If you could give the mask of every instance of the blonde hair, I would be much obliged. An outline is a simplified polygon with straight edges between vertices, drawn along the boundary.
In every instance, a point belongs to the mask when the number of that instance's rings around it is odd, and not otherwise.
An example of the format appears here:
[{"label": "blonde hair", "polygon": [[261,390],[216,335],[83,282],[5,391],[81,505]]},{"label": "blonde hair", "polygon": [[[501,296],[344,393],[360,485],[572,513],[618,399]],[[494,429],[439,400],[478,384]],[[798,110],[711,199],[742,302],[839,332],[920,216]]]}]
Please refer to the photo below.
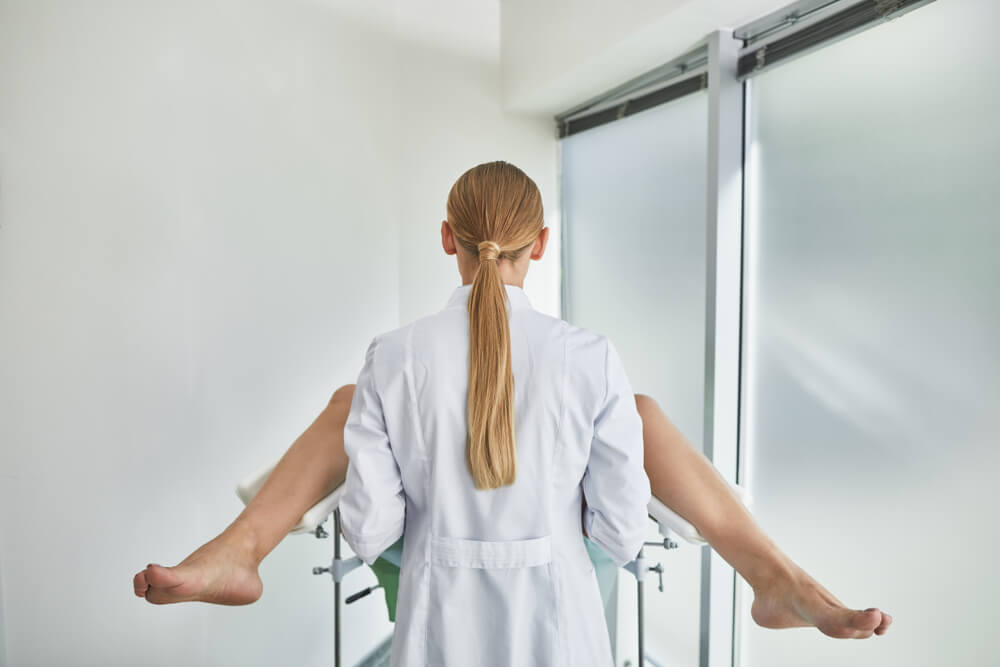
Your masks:
[{"label": "blonde hair", "polygon": [[514,425],[514,392],[506,289],[501,280],[497,264],[503,257],[515,261],[530,247],[544,226],[541,196],[535,182],[516,166],[502,160],[478,165],[463,173],[450,190],[447,203],[447,220],[459,245],[481,259],[468,297],[469,331],[469,374],[467,410],[468,427],[466,453],[468,467],[477,489],[491,489],[514,483],[516,472],[516,455]]}]

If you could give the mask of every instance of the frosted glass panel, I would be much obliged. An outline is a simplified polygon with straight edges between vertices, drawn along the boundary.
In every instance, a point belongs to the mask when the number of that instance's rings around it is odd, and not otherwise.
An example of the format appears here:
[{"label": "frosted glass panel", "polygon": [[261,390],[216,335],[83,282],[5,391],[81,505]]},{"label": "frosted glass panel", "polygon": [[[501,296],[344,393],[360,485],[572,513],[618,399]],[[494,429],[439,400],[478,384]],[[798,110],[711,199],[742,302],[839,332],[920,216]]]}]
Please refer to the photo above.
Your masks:
[{"label": "frosted glass panel", "polygon": [[745,315],[745,405],[749,484],[758,520],[791,557],[849,607],[881,606],[896,618],[887,636],[857,641],[832,640],[809,628],[781,632],[759,628],[749,619],[749,589],[743,584],[741,667],[942,667],[998,665],[995,631],[1000,584],[994,564],[1000,543],[995,486],[1000,470],[1000,332],[1000,221],[996,201],[1000,188],[1000,68],[995,45],[1000,9],[993,0],[940,0],[890,22],[780,66],[751,80],[749,223]]},{"label": "frosted glass panel", "polygon": [[[618,348],[635,391],[651,395],[696,447],[702,447],[705,293],[707,94],[698,93],[562,140],[562,191],[566,231],[566,276],[569,292],[565,315],[571,322],[610,336]],[[695,666],[698,662],[700,586],[700,548],[685,544],[669,553],[655,547],[647,548],[646,557],[664,563],[664,594],[657,591],[655,578],[647,579],[646,594],[647,656],[664,665]],[[635,578],[622,571],[619,581],[616,664],[637,665]],[[658,539],[655,528],[650,522],[650,540]]]}]

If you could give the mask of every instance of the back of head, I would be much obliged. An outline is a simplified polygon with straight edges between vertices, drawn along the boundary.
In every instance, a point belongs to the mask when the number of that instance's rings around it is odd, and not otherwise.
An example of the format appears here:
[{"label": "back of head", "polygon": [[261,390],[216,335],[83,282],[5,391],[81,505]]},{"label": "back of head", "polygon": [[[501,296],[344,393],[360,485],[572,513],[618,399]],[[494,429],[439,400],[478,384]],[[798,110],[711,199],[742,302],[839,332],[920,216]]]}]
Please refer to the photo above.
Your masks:
[{"label": "back of head", "polygon": [[478,165],[468,170],[456,182],[448,195],[447,218],[457,243],[479,258],[480,264],[472,284],[468,302],[470,337],[469,359],[467,463],[477,488],[490,489],[513,483],[516,473],[516,453],[514,427],[514,394],[506,291],[497,264],[503,259],[517,260],[532,244],[544,226],[541,196],[535,182],[516,166],[502,160]]}]

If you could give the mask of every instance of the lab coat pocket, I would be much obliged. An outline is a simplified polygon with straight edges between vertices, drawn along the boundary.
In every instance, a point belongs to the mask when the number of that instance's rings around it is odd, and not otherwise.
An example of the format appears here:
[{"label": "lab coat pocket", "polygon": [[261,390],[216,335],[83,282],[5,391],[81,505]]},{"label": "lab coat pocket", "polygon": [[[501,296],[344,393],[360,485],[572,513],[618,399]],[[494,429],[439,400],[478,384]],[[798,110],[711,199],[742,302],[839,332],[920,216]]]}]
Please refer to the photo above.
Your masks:
[{"label": "lab coat pocket", "polygon": [[427,632],[427,665],[551,666],[559,664],[558,615],[550,536],[522,540],[485,541],[430,536],[430,605]]}]

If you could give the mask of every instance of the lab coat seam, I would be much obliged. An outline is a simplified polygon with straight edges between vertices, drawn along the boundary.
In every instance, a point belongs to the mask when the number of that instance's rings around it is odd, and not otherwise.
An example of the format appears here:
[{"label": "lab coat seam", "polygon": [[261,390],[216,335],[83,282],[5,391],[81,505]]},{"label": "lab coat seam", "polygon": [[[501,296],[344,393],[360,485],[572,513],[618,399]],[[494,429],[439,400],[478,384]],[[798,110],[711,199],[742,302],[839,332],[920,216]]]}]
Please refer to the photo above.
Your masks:
[{"label": "lab coat seam", "polygon": [[[414,361],[413,342],[416,327],[410,326],[406,333],[404,348],[403,371],[409,406],[409,419],[419,452],[416,458],[420,463],[423,474],[421,493],[426,507],[433,507],[434,500],[431,496],[433,490],[431,482],[430,457],[423,435],[419,415],[413,368]],[[435,527],[431,513],[422,545],[424,581],[423,599],[418,610],[414,609],[414,618],[408,620],[408,624],[412,624],[412,631],[418,634],[423,654],[423,664],[430,665],[430,642],[431,622],[429,610],[430,602],[429,598],[433,585],[433,575],[430,554],[430,535],[434,535]],[[420,628],[420,615],[424,619]]]},{"label": "lab coat seam", "polygon": [[[404,370],[407,390],[409,397],[411,426],[420,448],[419,457],[426,460],[429,456],[419,415],[413,369],[414,364],[413,345],[412,341],[414,332],[412,326],[407,333],[404,355]],[[429,487],[429,479],[426,479],[427,487]],[[424,492],[429,493],[426,487]]]},{"label": "lab coat seam", "polygon": [[563,354],[562,375],[560,391],[561,402],[559,422],[557,426],[556,451],[553,457],[553,462],[557,464],[558,460],[556,455],[561,453],[564,443],[565,424],[567,407],[566,391],[568,374],[568,336],[563,336]]},{"label": "lab coat seam", "polygon": [[603,409],[608,399],[610,391],[610,339],[606,336],[604,336],[605,348],[604,373],[604,378],[605,388],[602,400],[599,405]]},{"label": "lab coat seam", "polygon": [[[555,624],[560,657],[560,661],[564,666],[568,659],[569,639],[565,634],[560,618],[565,612],[565,596],[562,579],[563,569],[560,562],[557,566],[550,562],[548,567],[549,581],[552,588],[555,607]],[[551,470],[556,471],[563,470],[559,463],[563,457],[567,403],[566,392],[568,373],[568,354],[569,338],[564,323],[563,328],[563,357],[560,396],[561,403],[559,420],[551,465]],[[549,497],[550,513],[554,505],[556,484],[551,484]],[[560,549],[562,544],[560,540]]]},{"label": "lab coat seam", "polygon": [[568,657],[568,638],[563,631],[563,625],[560,620],[565,606],[563,586],[563,570],[562,563],[553,561],[547,564],[547,570],[550,586],[553,590],[553,596],[556,609],[553,620],[559,648],[558,654],[561,667],[565,667]]},{"label": "lab coat seam", "polygon": [[[376,370],[378,362],[378,350],[381,345],[381,336],[377,335],[372,340],[373,345],[372,352],[372,366],[371,379],[373,391],[378,398],[379,399],[380,407],[382,406],[382,397],[378,389],[377,375]],[[384,411],[383,413],[383,422],[384,420]]]}]

